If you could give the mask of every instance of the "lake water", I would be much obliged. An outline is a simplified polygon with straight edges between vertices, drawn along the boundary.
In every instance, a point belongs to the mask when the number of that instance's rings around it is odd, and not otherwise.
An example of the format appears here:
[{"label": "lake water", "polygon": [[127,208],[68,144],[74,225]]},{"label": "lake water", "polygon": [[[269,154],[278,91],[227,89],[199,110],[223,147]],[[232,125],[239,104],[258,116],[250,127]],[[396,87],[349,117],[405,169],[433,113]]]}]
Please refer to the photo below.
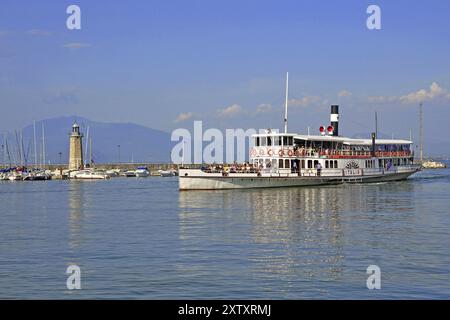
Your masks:
[{"label": "lake water", "polygon": [[[0,298],[57,298],[208,299],[236,298],[269,299],[334,298],[343,299],[450,298],[450,169],[420,172],[408,181],[390,183],[348,185],[327,187],[201,192],[177,192],[177,178],[119,178],[103,181],[0,182]],[[66,268],[73,263],[81,268],[81,290],[67,290],[66,285]],[[381,270],[381,290],[367,290],[368,265],[378,265]]]}]

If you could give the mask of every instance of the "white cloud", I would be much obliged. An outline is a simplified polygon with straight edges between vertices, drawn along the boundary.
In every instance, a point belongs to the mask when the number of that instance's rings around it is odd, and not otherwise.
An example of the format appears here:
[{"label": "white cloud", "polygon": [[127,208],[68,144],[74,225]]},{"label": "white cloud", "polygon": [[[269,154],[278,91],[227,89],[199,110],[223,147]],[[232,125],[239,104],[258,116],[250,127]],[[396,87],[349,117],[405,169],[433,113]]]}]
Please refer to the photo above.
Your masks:
[{"label": "white cloud", "polygon": [[187,113],[182,113],[178,115],[174,122],[176,123],[181,122],[188,120],[192,118],[193,114],[192,112],[185,112]]},{"label": "white cloud", "polygon": [[26,30],[26,34],[34,36],[50,36],[51,34],[52,33],[46,30],[38,29],[32,29],[27,31]]},{"label": "white cloud", "polygon": [[234,104],[230,106],[223,109],[218,110],[218,113],[220,117],[224,117],[224,118],[228,117],[232,117],[240,113],[241,113],[242,109],[240,105],[236,104]]},{"label": "white cloud", "polygon": [[347,90],[340,90],[342,91],[338,92],[338,97],[345,98],[343,97],[348,97],[352,96],[352,93]]},{"label": "white cloud", "polygon": [[63,47],[71,50],[75,50],[84,48],[91,47],[92,45],[88,43],[76,42],[71,42],[73,43],[68,43],[61,46]]},{"label": "white cloud", "polygon": [[288,106],[299,107],[309,107],[314,105],[318,105],[322,104],[324,100],[319,96],[305,96],[305,97],[298,99],[292,99],[288,100]]},{"label": "white cloud", "polygon": [[374,103],[381,103],[394,102],[398,102],[398,97],[394,97],[380,96],[370,96],[372,97],[368,97],[368,101]]},{"label": "white cloud", "polygon": [[369,102],[378,103],[395,103],[393,102],[404,104],[417,104],[421,102],[443,100],[450,100],[450,95],[447,89],[442,88],[437,82],[433,82],[428,89],[421,89],[415,92],[400,96],[377,96],[368,98]]},{"label": "white cloud", "polygon": [[256,109],[256,113],[259,114],[270,113],[272,111],[272,107],[271,104],[260,104]]}]

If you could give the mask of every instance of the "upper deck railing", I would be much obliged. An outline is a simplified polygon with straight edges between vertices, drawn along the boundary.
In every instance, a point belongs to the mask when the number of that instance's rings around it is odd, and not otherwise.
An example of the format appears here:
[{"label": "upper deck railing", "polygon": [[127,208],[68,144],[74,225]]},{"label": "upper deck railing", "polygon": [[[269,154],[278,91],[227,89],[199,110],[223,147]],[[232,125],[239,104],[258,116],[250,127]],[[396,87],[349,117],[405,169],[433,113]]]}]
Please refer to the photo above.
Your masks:
[{"label": "upper deck railing", "polygon": [[[252,149],[250,152],[251,157],[255,158],[258,157],[272,157],[287,158],[308,157],[337,159],[342,158],[372,158],[372,151],[341,150],[333,150],[299,149],[287,148],[283,149],[281,148],[277,149],[271,148],[258,147]],[[412,151],[376,151],[375,156],[380,158],[387,157],[409,157],[413,155]]]}]

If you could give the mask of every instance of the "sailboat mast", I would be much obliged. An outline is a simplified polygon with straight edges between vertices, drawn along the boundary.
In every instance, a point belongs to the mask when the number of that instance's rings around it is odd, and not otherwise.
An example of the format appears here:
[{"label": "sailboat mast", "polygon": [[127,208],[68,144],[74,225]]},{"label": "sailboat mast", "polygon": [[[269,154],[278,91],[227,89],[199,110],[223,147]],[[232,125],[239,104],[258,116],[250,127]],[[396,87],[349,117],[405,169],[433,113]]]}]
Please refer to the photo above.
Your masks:
[{"label": "sailboat mast", "polygon": [[44,122],[42,122],[42,155],[43,167],[45,167],[46,163],[46,158],[45,141],[45,133]]},{"label": "sailboat mast", "polygon": [[423,161],[423,146],[424,142],[423,131],[423,103],[420,103],[419,110],[419,124],[420,144],[419,149],[420,147],[420,163],[424,162]]},{"label": "sailboat mast", "polygon": [[87,127],[87,131],[85,147],[84,162],[85,162],[84,165],[86,167],[88,163],[88,157],[87,159],[88,154],[88,150],[89,136],[90,127],[89,126]]},{"label": "sailboat mast", "polygon": [[20,166],[24,165],[23,164],[21,150],[20,145],[20,141],[17,131],[15,130],[16,145],[18,158],[18,161],[17,161]]},{"label": "sailboat mast", "polygon": [[91,168],[92,166],[92,137],[90,137],[89,140],[89,164]]},{"label": "sailboat mast", "polygon": [[36,121],[34,121],[33,124],[33,132],[34,148],[34,165],[37,166],[37,151],[36,134]]},{"label": "sailboat mast", "polygon": [[2,166],[6,166],[5,155],[5,137],[4,137],[2,145]]},{"label": "sailboat mast", "polygon": [[23,137],[23,132],[22,130],[20,134],[21,142],[21,146],[23,162],[24,165],[27,166],[27,156],[25,152],[24,142]]},{"label": "sailboat mast", "polygon": [[285,100],[285,110],[284,125],[284,129],[285,133],[287,133],[288,123],[288,84],[289,76],[287,71],[286,76],[286,83]]},{"label": "sailboat mast", "polygon": [[6,137],[6,142],[5,142],[7,154],[9,162],[9,166],[11,169],[12,165],[11,156],[10,152],[7,138]]}]

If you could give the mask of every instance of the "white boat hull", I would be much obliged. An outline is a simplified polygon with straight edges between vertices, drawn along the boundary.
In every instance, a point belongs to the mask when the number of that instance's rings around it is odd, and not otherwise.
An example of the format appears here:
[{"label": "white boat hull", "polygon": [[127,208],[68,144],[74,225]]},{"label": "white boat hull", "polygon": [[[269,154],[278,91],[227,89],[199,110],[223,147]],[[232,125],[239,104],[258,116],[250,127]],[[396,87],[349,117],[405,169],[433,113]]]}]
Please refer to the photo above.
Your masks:
[{"label": "white boat hull", "polygon": [[136,172],[135,176],[139,178],[141,178],[148,177],[150,174],[148,171],[146,172]]},{"label": "white boat hull", "polygon": [[163,177],[172,177],[176,175],[173,171],[161,171],[160,174]]},{"label": "white boat hull", "polygon": [[179,182],[179,190],[214,190],[237,189],[263,188],[293,187],[326,185],[348,183],[367,183],[402,180],[407,178],[419,170],[416,168],[411,168],[407,170],[399,170],[388,172],[381,172],[377,174],[345,176],[341,175],[337,176],[298,176],[298,174],[287,174],[283,175],[271,174],[263,174],[259,176],[255,173],[241,173],[231,174],[224,176],[220,173],[205,173],[200,170],[192,169],[180,169]]}]

